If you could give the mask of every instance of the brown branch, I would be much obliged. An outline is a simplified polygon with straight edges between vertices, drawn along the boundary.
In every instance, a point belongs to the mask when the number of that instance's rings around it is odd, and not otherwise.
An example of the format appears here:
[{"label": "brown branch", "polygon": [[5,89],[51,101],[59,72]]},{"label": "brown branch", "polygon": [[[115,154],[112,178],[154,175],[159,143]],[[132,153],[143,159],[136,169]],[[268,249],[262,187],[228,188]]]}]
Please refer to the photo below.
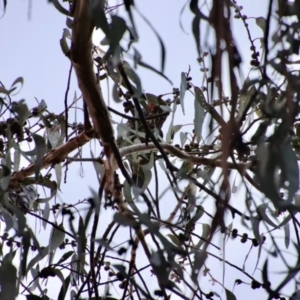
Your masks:
[{"label": "brown branch", "polygon": [[[41,166],[41,170],[61,162],[68,156],[68,154],[75,150],[84,145],[92,139],[94,134],[94,130],[92,130],[88,132],[82,132],[77,136],[71,139],[66,143],[57,148],[52,150],[46,154],[42,161]],[[22,181],[23,181],[28,177],[34,174],[34,164],[30,164],[30,165],[23,169],[13,174],[10,181],[9,189],[14,189],[18,187]]]},{"label": "brown branch", "polygon": [[83,98],[87,105],[89,110],[89,113],[92,119],[95,132],[97,136],[102,142],[104,147],[109,145],[114,138],[114,134],[106,104],[104,100],[100,86],[97,82],[94,70],[93,70],[92,47],[92,34],[94,27],[91,17],[88,12],[89,11],[88,7],[89,1],[85,0],[77,0],[72,29],[72,41],[71,56],[73,64],[77,77],[79,87],[82,92]]},{"label": "brown branch", "polygon": [[72,28],[72,40],[71,57],[76,74],[79,86],[93,122],[93,126],[97,137],[101,140],[107,160],[105,165],[106,183],[105,190],[106,194],[111,194],[113,191],[114,181],[114,165],[117,163],[123,174],[126,179],[131,183],[131,178],[123,165],[122,160],[115,142],[114,134],[108,110],[99,84],[98,83],[93,67],[92,48],[92,34],[95,26],[91,16],[89,13],[89,8],[90,1],[86,0],[77,0]]}]

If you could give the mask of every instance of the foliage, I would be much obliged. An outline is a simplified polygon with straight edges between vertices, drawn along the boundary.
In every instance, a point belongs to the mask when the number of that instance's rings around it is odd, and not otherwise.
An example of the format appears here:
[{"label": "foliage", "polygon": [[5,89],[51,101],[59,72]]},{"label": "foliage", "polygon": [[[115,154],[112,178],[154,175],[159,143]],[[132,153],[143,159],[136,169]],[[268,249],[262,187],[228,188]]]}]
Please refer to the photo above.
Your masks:
[{"label": "foliage", "polygon": [[[192,18],[192,30],[204,84],[197,87],[190,75],[190,69],[182,71],[180,87],[167,91],[162,95],[155,95],[155,91],[144,92],[136,67],[143,67],[153,72],[163,80],[170,81],[164,72],[167,48],[151,20],[147,20],[137,9],[133,1],[126,0],[117,7],[103,1],[70,0],[62,2],[51,0],[58,12],[67,15],[67,24],[60,42],[63,53],[75,72],[82,97],[75,97],[70,105],[65,98],[65,111],[61,113],[48,111],[46,102],[42,99],[37,106],[29,109],[24,100],[18,100],[24,78],[18,77],[12,84],[0,83],[0,109],[1,201],[0,218],[5,227],[1,235],[0,254],[1,258],[0,271],[1,299],[14,299],[21,292],[29,299],[47,299],[51,296],[45,287],[56,277],[62,283],[57,299],[152,299],[159,297],[166,299],[236,299],[235,290],[226,284],[225,275],[232,267],[241,274],[233,283],[236,289],[239,284],[255,295],[255,289],[264,289],[267,299],[299,299],[298,277],[300,253],[299,222],[297,218],[300,207],[298,159],[300,159],[299,84],[300,77],[295,57],[299,54],[299,33],[300,3],[280,0],[269,2],[267,16],[253,16],[263,35],[259,38],[253,38],[249,26],[250,17],[245,15],[237,1],[215,0],[211,2],[189,0],[181,12],[189,8]],[[67,176],[69,164],[77,162],[93,163],[99,183],[98,191],[90,190],[90,196],[76,203],[57,203],[56,197],[62,185],[63,173]],[[139,39],[135,16],[137,12],[154,32],[160,46],[160,69],[156,69],[143,60],[141,55],[134,46]],[[248,77],[244,81],[239,78],[243,58],[237,49],[245,49],[234,39],[231,22],[235,18],[245,28],[252,53]],[[238,237],[257,257],[253,275],[246,268],[247,253],[242,267],[224,257],[229,241],[236,243]],[[191,95],[194,101],[193,128],[189,131],[177,123],[176,116],[180,110],[187,115],[186,98]],[[38,234],[29,224],[29,220],[40,220],[44,230],[50,226],[51,231],[48,245],[41,247]],[[283,266],[278,285],[271,283],[270,261],[274,256]],[[90,41],[94,27],[101,29],[105,35],[102,45],[109,46],[106,52]],[[82,151],[94,140],[100,140],[102,153],[98,158],[91,149],[89,158],[83,158]],[[113,84],[111,89],[115,108],[109,106],[100,89],[105,79]],[[71,122],[70,108],[78,109],[77,102],[83,102],[83,123]],[[204,25],[215,33],[214,49],[204,43],[202,34]],[[104,227],[103,217],[108,211],[114,214],[99,237],[99,218]],[[222,261],[222,272],[209,268],[210,258]],[[168,197],[176,200],[169,203],[170,212],[167,218],[162,211],[163,203]],[[205,275],[225,291],[221,296],[217,288],[203,283]],[[150,274],[157,287],[154,291],[149,289],[149,282],[143,279]],[[126,234],[126,245],[119,246],[118,233]],[[39,193],[46,188],[48,197],[41,198]],[[295,256],[292,263],[284,248]],[[21,161],[30,162],[26,168],[20,168]],[[240,224],[238,229],[232,225],[236,218]],[[229,83],[223,81],[224,74],[229,74]],[[3,1],[4,11],[9,9],[9,3]],[[284,239],[275,235],[278,231],[283,232]],[[122,290],[118,297],[112,287]],[[214,206],[211,210],[208,204],[214,199]],[[119,120],[113,124],[111,115]],[[222,237],[222,249],[217,243]],[[228,83],[230,92],[224,90]]]}]

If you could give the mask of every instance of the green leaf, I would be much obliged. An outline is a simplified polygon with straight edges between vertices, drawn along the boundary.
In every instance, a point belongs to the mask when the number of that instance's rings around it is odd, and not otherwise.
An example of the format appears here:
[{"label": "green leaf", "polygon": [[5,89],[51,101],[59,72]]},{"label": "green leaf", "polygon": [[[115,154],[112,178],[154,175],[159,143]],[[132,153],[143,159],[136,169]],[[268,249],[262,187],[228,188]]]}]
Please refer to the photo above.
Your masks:
[{"label": "green leaf", "polygon": [[62,272],[58,269],[52,269],[52,270],[55,274],[61,281],[64,286],[64,278]]},{"label": "green leaf", "polygon": [[197,285],[198,283],[198,277],[200,270],[204,264],[206,260],[208,255],[207,255],[206,251],[199,250],[194,252],[194,260],[192,266],[192,271],[191,278],[193,282]]},{"label": "green leaf", "polygon": [[191,172],[193,167],[192,163],[188,162],[189,161],[184,161],[179,169],[176,174],[176,177],[179,178],[183,177],[190,173]]},{"label": "green leaf", "polygon": [[200,41],[200,21],[201,19],[208,20],[208,19],[200,10],[198,6],[198,0],[191,0],[190,3],[190,9],[195,16],[192,22],[192,28],[193,34],[196,44],[196,49],[199,56],[200,56],[200,48],[201,50]]},{"label": "green leaf", "polygon": [[2,295],[4,295],[6,300],[7,299],[15,299],[18,293],[17,288],[17,270],[15,266],[13,265],[12,261],[14,257],[14,252],[9,252],[11,253],[6,254],[3,259],[0,266],[0,273],[1,291]]},{"label": "green leaf", "polygon": [[148,64],[144,62],[141,60],[140,60],[136,63],[139,65],[145,68],[150,70],[159,75],[168,81],[171,85],[173,84],[171,80],[161,72],[156,69]]},{"label": "green leaf", "polygon": [[209,224],[204,223],[203,225],[202,223],[202,233],[201,238],[195,247],[196,249],[200,249],[200,248],[204,243],[206,241],[210,234],[211,228]]},{"label": "green leaf", "polygon": [[180,94],[180,102],[182,109],[184,115],[185,115],[184,104],[184,99],[185,93],[187,89],[187,80],[186,75],[183,71],[181,74]]},{"label": "green leaf", "polygon": [[101,41],[100,45],[105,45],[109,44],[110,47],[105,56],[109,54],[107,53],[111,53],[114,57],[117,54],[119,47],[120,42],[123,37],[123,36],[127,30],[127,26],[126,21],[122,18],[116,15],[112,15],[111,18],[112,21],[110,25],[110,33],[109,35],[105,37],[105,39]]},{"label": "green leaf", "polygon": [[127,202],[132,202],[133,200],[132,198],[131,187],[127,181],[127,179],[124,183],[123,191],[124,193],[124,197]]},{"label": "green leaf", "polygon": [[70,18],[66,18],[66,26],[70,29],[72,29],[73,25],[73,20]]},{"label": "green leaf", "polygon": [[278,154],[279,162],[281,167],[283,182],[283,188],[287,190],[288,190],[288,197],[287,202],[291,202],[293,199],[295,194],[298,190],[299,186],[299,170],[297,158],[295,153],[290,143],[282,144],[279,148],[279,156]]},{"label": "green leaf", "polygon": [[31,156],[36,155],[34,170],[35,168],[35,177],[37,180],[42,164],[42,160],[47,150],[45,139],[41,136],[37,134],[32,134],[33,139],[35,143],[35,147],[33,150],[29,151],[23,151],[24,154],[27,155]]},{"label": "green leaf", "polygon": [[60,258],[56,264],[57,265],[59,265],[63,262],[67,260],[70,256],[74,254],[74,251],[72,250],[69,251],[63,254],[61,258]]},{"label": "green leaf", "polygon": [[40,249],[39,253],[28,263],[27,267],[27,271],[26,273],[38,262],[48,255],[49,251],[49,246],[46,247],[42,249]]},{"label": "green leaf", "polygon": [[11,86],[9,93],[10,95],[14,95],[18,94],[19,91],[12,94],[12,92],[13,92],[18,88],[16,87],[19,83],[20,87],[20,91],[24,83],[24,81],[23,77],[17,77],[19,78],[15,79]]},{"label": "green leaf", "polygon": [[[2,164],[0,164],[0,167],[3,169],[0,169],[1,173],[1,189],[2,191],[6,191],[9,185],[11,176],[11,172],[10,163],[9,161],[10,155],[7,155],[7,160],[6,165]],[[8,167],[7,165],[8,162]]]},{"label": "green leaf", "polygon": [[262,273],[263,283],[267,292],[272,293],[272,291],[269,286],[268,271],[268,259],[266,259],[266,260],[263,267]]},{"label": "green leaf", "polygon": [[26,295],[26,300],[44,300],[44,299],[38,296],[33,294],[28,294],[30,295]]},{"label": "green leaf", "polygon": [[169,133],[170,136],[170,140],[173,140],[176,133],[181,129],[183,125],[174,125],[172,127],[170,126],[169,130],[171,131],[169,132],[168,131],[167,137]]},{"label": "green leaf", "polygon": [[31,114],[29,110],[27,105],[25,104],[25,100],[21,100],[17,102],[13,102],[11,107],[12,111],[16,113],[18,116],[18,120],[21,126],[23,126],[23,125],[28,118]]},{"label": "green leaf", "polygon": [[198,87],[194,87],[195,96],[194,105],[195,112],[194,121],[194,125],[195,133],[197,138],[197,142],[199,143],[201,139],[202,135],[202,130],[205,114],[204,107],[203,109],[202,103],[204,100],[202,99],[205,99],[202,90]]},{"label": "green leaf", "polygon": [[132,227],[134,225],[134,221],[130,219],[124,215],[118,212],[114,214],[113,219],[115,222],[121,225],[126,227],[128,226]]},{"label": "green leaf", "polygon": [[182,132],[181,130],[180,135],[180,139],[181,147],[183,147],[187,139],[187,133],[186,132]]},{"label": "green leaf", "polygon": [[81,267],[82,266],[84,266],[85,262],[85,253],[87,240],[86,235],[86,231],[85,233],[86,228],[83,220],[81,216],[79,218],[78,230],[77,245],[77,251],[79,258]]},{"label": "green leaf", "polygon": [[161,70],[162,74],[164,72],[165,64],[166,52],[165,47],[163,41],[158,33],[150,22],[137,10],[136,10],[142,18],[152,30],[156,36],[159,41],[160,46],[161,50]]},{"label": "green leaf", "polygon": [[55,168],[56,182],[57,187],[55,188],[60,189],[60,187],[62,176],[62,167],[61,163],[57,164],[53,167]]},{"label": "green leaf", "polygon": [[256,23],[256,25],[260,27],[262,29],[263,33],[265,33],[266,25],[266,19],[263,17],[257,17],[256,19],[255,17]]},{"label": "green leaf", "polygon": [[139,77],[136,73],[131,67],[128,62],[124,61],[123,62],[123,67],[125,72],[128,77],[135,85],[136,90],[135,91],[135,95],[133,96],[140,97],[141,97],[142,93],[142,85],[141,81]]},{"label": "green leaf", "polygon": [[264,203],[260,205],[259,205],[256,210],[257,210],[257,213],[260,218],[268,224],[272,226],[273,227],[277,227],[277,225],[270,219],[266,213],[266,209],[269,209],[268,203]]},{"label": "green leaf", "polygon": [[51,0],[51,3],[53,3],[54,7],[61,13],[65,15],[70,16],[70,12],[61,5],[58,0]]},{"label": "green leaf", "polygon": [[167,234],[167,235],[173,243],[177,246],[181,246],[182,244],[182,242],[173,234]]},{"label": "green leaf", "polygon": [[239,124],[242,120],[242,118],[245,114],[249,108],[249,107],[253,106],[256,102],[254,98],[256,91],[255,85],[252,85],[250,89],[246,90],[247,91],[242,90],[240,97],[239,104],[239,108],[237,116],[237,120]]},{"label": "green leaf", "polygon": [[168,131],[166,135],[166,142],[169,143],[171,142],[173,134],[173,127],[175,114],[177,107],[177,101],[174,101],[173,106],[172,112],[172,116]]},{"label": "green leaf", "polygon": [[70,50],[67,40],[71,35],[70,36],[70,32],[69,30],[65,28],[63,31],[63,34],[61,39],[60,40],[60,46],[62,51],[64,55],[68,56],[70,54]]},{"label": "green leaf", "polygon": [[278,167],[279,167],[278,163],[280,158],[278,156],[278,151],[269,145],[267,146],[263,141],[257,146],[256,153],[259,160],[258,165],[256,169],[256,179],[258,182],[261,190],[273,203],[277,209],[283,201],[279,195],[279,187],[275,183],[275,172],[278,172]]},{"label": "green leaf", "polygon": [[58,296],[57,300],[64,300],[70,283],[70,275],[68,275],[66,279],[64,281],[64,283],[63,283]]},{"label": "green leaf", "polygon": [[13,165],[14,169],[13,167],[14,172],[15,172],[19,171],[20,163],[21,153],[19,148],[14,148],[14,154]]},{"label": "green leaf", "polygon": [[38,184],[46,187],[50,189],[50,196],[45,198],[39,198],[37,199],[38,203],[46,203],[48,202],[56,195],[57,191],[57,186],[56,182],[49,179],[49,178],[44,177],[43,176],[42,181],[38,182]]},{"label": "green leaf", "polygon": [[288,249],[290,242],[290,229],[288,221],[285,225],[284,223],[284,227],[285,245],[287,249]]},{"label": "green leaf", "polygon": [[255,217],[251,217],[252,228],[254,236],[258,242],[260,242],[260,238],[259,227],[261,219],[257,216],[253,216]]},{"label": "green leaf", "polygon": [[122,100],[119,96],[119,87],[118,83],[115,82],[113,86],[112,93],[113,98],[116,103],[121,103],[122,101]]},{"label": "green leaf", "polygon": [[143,184],[141,188],[140,193],[141,194],[146,190],[151,181],[152,175],[152,174],[151,170],[145,169],[142,167],[141,169],[144,175],[142,176],[144,177],[143,180]]},{"label": "green leaf", "polygon": [[232,292],[227,289],[225,289],[226,295],[226,300],[236,300],[236,297]]},{"label": "green leaf", "polygon": [[50,251],[54,251],[63,243],[65,236],[64,228],[62,222],[61,224],[57,226],[62,229],[60,230],[54,227],[52,230],[51,236],[49,242],[49,249]]},{"label": "green leaf", "polygon": [[6,209],[2,208],[1,207],[0,214],[1,218],[4,222],[5,223],[5,227],[4,231],[7,232],[12,228],[13,228],[14,224],[14,218],[11,213],[9,213]]},{"label": "green leaf", "polygon": [[23,250],[21,256],[21,276],[24,277],[27,275],[26,271],[27,261],[30,244],[30,242],[31,236],[29,231],[24,231],[23,233],[22,242]]}]

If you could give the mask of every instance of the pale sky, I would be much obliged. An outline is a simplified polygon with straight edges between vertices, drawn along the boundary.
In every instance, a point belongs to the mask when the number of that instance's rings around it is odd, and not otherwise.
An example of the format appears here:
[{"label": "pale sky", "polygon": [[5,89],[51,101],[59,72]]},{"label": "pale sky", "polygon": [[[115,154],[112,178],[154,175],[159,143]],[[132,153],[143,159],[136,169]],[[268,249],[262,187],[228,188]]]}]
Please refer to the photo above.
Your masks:
[{"label": "pale sky", "polygon": [[[2,43],[0,50],[0,79],[2,83],[8,86],[19,76],[24,77],[24,86],[14,101],[24,99],[30,108],[37,105],[35,98],[46,101],[49,111],[59,114],[64,110],[64,100],[70,64],[69,60],[62,53],[59,43],[65,23],[65,17],[55,10],[53,6],[44,1],[8,1],[7,11],[0,21],[0,36]],[[150,20],[161,36],[167,50],[165,74],[171,79],[175,87],[180,88],[180,74],[191,66],[191,76],[195,85],[202,86],[202,74],[199,70],[195,43],[191,31],[191,24],[192,16],[187,6],[182,16],[182,23],[187,34],[180,29],[179,22],[180,11],[185,1],[160,0],[144,1],[139,0],[135,3],[142,13]],[[74,203],[90,196],[90,187],[98,191],[98,184],[92,164],[83,164],[82,170],[79,163],[74,163],[69,166],[67,184],[63,184],[59,196],[62,201],[68,203]],[[158,69],[160,65],[160,52],[158,40],[146,24],[135,13],[135,18],[140,38],[139,42],[136,47],[142,55],[144,61]],[[166,81],[153,73],[138,67],[137,72],[142,79],[143,89],[147,92],[158,95],[164,93],[171,92],[173,87]],[[238,20],[233,23],[234,33],[243,61],[243,76],[246,77],[251,57],[250,48],[245,29]],[[226,248],[226,259],[242,268],[244,260],[249,250],[250,244],[240,244],[239,239],[233,240],[229,239]],[[269,1],[253,0],[239,0],[238,4],[244,6],[244,14],[255,17],[264,16],[266,11],[265,3]],[[248,285],[241,285],[233,288],[237,299],[250,300],[254,299],[261,300],[266,298],[265,294],[262,289],[254,291]],[[186,93],[185,100],[185,116],[179,107],[174,124],[193,124],[193,97]],[[246,277],[227,265],[225,276],[225,286],[232,291],[235,279],[240,279],[246,282],[251,282]],[[223,264],[214,259],[209,259],[207,265],[211,270],[213,275],[222,283]],[[49,226],[45,232],[38,222],[32,225],[40,239],[42,246],[48,242]],[[257,257],[257,247],[251,251],[245,267],[247,272],[252,275]],[[224,291],[216,285],[212,286],[210,279],[201,277],[201,283],[206,281],[206,292],[210,290],[218,291],[222,299],[226,299]],[[75,92],[80,95],[75,76],[73,71],[68,101],[72,101]],[[253,20],[248,21],[253,36],[261,37],[262,33]],[[60,281],[55,281],[56,285],[49,285],[49,296],[56,299],[58,291],[54,293],[54,287],[59,290],[61,285]],[[144,273],[148,280],[150,292],[157,286],[154,279],[148,270]],[[240,202],[244,202],[242,193],[238,193],[230,200],[238,207]],[[167,216],[171,206],[166,198],[162,204],[163,215]],[[106,224],[112,216],[111,212],[106,211],[100,222]],[[83,157],[88,157],[90,148],[94,150],[96,143],[92,142],[89,148],[86,144]],[[118,234],[120,243],[125,241],[122,232],[127,235],[129,231],[122,231]],[[233,227],[241,228],[240,219],[236,218],[233,223]],[[108,94],[106,82],[102,86],[106,98]],[[267,254],[263,253],[260,260],[260,266],[264,261]],[[99,229],[97,236],[100,237],[106,226]],[[221,246],[223,241],[218,237],[214,240]],[[211,36],[208,36],[207,44],[212,45]],[[74,112],[70,111],[70,118],[76,119]],[[265,248],[269,248],[272,243],[267,241]],[[79,112],[76,120],[81,120],[82,116]],[[97,35],[94,42],[103,39]],[[260,278],[257,269],[254,277]],[[168,128],[168,122],[164,127],[164,133]],[[190,126],[185,129],[190,132],[193,127]],[[272,268],[278,261],[273,259]],[[279,265],[272,269],[281,270]],[[110,94],[110,102],[113,106],[113,100]],[[97,147],[94,156],[99,155]],[[240,229],[240,234],[247,231]],[[117,106],[121,111],[123,106]],[[30,18],[27,17],[30,9]],[[224,77],[224,82],[229,81]],[[116,293],[112,288],[111,292]]]}]

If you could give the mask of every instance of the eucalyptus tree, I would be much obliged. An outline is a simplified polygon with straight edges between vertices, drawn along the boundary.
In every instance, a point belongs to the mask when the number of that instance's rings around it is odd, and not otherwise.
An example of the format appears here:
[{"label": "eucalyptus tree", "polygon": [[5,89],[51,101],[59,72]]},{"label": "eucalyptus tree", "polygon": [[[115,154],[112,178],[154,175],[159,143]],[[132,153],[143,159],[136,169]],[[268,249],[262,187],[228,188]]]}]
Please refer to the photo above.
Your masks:
[{"label": "eucalyptus tree", "polygon": [[[37,107],[29,107],[16,91],[25,81],[17,75],[13,83],[0,82],[1,104],[0,140],[1,160],[1,256],[0,273],[1,299],[14,299],[21,293],[29,299],[155,299],[237,299],[237,295],[248,294],[256,298],[257,289],[264,290],[258,295],[270,299],[300,299],[300,290],[298,286],[299,252],[298,214],[300,205],[298,160],[300,155],[299,136],[299,73],[298,68],[300,3],[269,0],[266,15],[247,16],[240,2],[235,0],[187,1],[179,16],[166,12],[169,18],[181,18],[184,12],[189,11],[192,35],[196,48],[195,65],[182,71],[180,87],[174,87],[165,72],[165,64],[169,48],[164,42],[154,20],[145,18],[132,0],[117,4],[102,0],[51,0],[51,6],[66,17],[66,27],[60,40],[61,51],[70,64],[70,75],[75,73],[81,94],[68,103],[69,86],[66,86],[65,111],[49,111],[46,100],[39,100]],[[87,197],[76,202],[56,201],[63,185],[72,187],[72,177],[68,172],[69,165],[78,163],[85,164],[93,164],[99,187],[87,191]],[[156,35],[160,50],[156,55],[161,66],[157,69],[143,60],[135,46],[139,43],[140,23],[135,21],[138,14]],[[158,96],[155,91],[143,91],[140,68],[148,69],[163,81],[169,81],[171,88]],[[41,233],[30,225],[37,221],[45,228],[51,228],[48,246],[40,246]],[[248,245],[243,264],[227,258],[226,250],[236,248],[239,253]],[[248,45],[241,45],[234,36],[233,21],[241,27],[248,38]],[[189,129],[177,124],[180,111],[194,119]],[[91,41],[94,29],[99,29],[105,37],[99,46]],[[254,37],[250,28],[251,19],[256,21],[261,37]],[[110,106],[102,90],[108,82],[113,102]],[[200,69],[201,84],[191,78],[191,69]],[[51,288],[52,280],[60,279],[60,290],[54,294]],[[269,261],[281,267],[275,281]],[[246,266],[249,255],[256,254],[255,266]],[[83,123],[74,121],[71,108],[82,116]],[[186,98],[193,98],[193,112],[187,110]],[[88,146],[97,141],[99,155]],[[10,1],[3,0],[4,16],[10,5]],[[207,30],[213,38],[213,44],[207,43]],[[245,80],[241,76],[245,68],[248,75]],[[46,197],[39,196],[46,190]],[[25,168],[19,165],[29,162]],[[221,269],[214,262],[220,262]]]}]

